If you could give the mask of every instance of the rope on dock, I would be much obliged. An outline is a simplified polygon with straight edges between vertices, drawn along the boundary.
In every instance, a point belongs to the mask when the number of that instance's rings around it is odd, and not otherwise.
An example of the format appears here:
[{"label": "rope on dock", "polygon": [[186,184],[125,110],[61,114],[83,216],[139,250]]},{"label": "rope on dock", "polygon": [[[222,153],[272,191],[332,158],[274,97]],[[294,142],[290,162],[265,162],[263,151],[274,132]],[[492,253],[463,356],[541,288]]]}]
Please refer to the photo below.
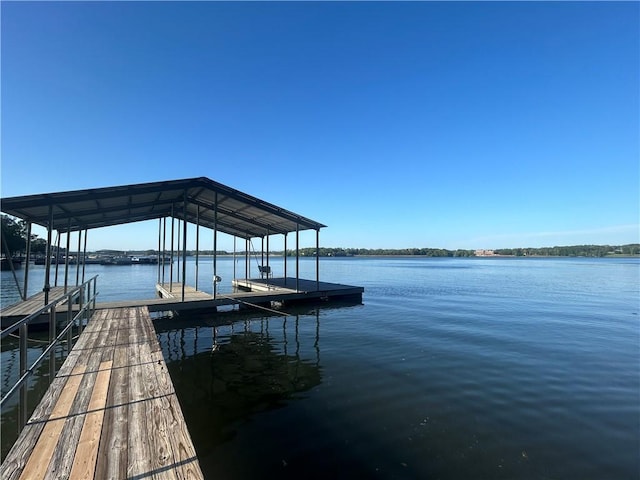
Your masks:
[{"label": "rope on dock", "polygon": [[281,311],[273,309],[259,305],[248,302],[231,297],[225,296],[221,297],[226,298],[255,308],[262,309],[267,311],[285,316],[292,316],[292,315],[286,312]]}]

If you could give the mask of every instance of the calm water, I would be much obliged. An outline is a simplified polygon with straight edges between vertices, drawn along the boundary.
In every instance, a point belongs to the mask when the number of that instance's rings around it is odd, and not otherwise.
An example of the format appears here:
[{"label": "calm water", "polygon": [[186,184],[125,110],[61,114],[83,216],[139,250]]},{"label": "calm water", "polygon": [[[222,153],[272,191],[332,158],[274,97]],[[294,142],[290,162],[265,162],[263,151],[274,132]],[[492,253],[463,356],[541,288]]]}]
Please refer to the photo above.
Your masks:
[{"label": "calm water", "polygon": [[[290,316],[252,314],[156,321],[156,330],[203,468],[209,478],[380,478],[637,479],[640,473],[640,261],[636,259],[432,259],[422,258],[350,259],[321,259],[321,279],[365,286],[364,304],[339,308],[283,308]],[[157,270],[150,266],[114,267],[90,266],[86,275],[100,274],[98,285],[102,300],[120,297],[118,283],[125,283],[126,297],[152,296]],[[218,271],[226,285],[233,274],[232,259],[219,259]],[[200,267],[200,287],[209,286],[212,268],[205,260]],[[301,277],[315,278],[314,261],[301,261]],[[3,272],[2,298],[7,301],[11,278]],[[3,352],[3,387],[10,374],[5,371],[9,350]],[[271,259],[275,274],[282,274],[281,259]],[[188,280],[193,283],[193,262],[188,262]]]}]

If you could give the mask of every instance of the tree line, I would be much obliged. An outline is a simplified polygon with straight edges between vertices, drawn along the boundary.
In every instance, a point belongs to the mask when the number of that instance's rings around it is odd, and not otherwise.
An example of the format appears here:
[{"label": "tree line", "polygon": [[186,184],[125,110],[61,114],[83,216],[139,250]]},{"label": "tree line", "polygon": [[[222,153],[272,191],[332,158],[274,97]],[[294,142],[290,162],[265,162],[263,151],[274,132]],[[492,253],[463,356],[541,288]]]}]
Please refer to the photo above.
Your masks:
[{"label": "tree line", "polygon": [[600,245],[587,245],[561,246],[533,248],[498,249],[493,251],[496,255],[517,256],[554,256],[577,257],[601,257],[617,255],[634,256],[640,255],[640,244],[629,244],[620,246]]},{"label": "tree line", "polygon": [[[536,248],[520,248],[498,249],[494,250],[495,255],[522,257],[529,256],[603,257],[616,255],[633,256],[640,256],[640,243],[621,245],[586,245],[560,246]],[[464,257],[475,257],[475,251],[462,249],[452,250],[433,248],[373,249],[358,248],[320,247],[318,256],[327,257],[382,256]],[[5,245],[11,256],[23,254],[26,249],[26,240],[27,230],[26,223],[22,220],[16,220],[6,215],[1,215],[1,253],[5,255]],[[31,254],[46,254],[46,240],[31,234]],[[302,248],[298,250],[301,256],[316,256],[316,248]],[[296,256],[296,250],[287,250],[287,256]],[[202,255],[213,254],[213,250],[199,251]],[[216,254],[221,255],[230,254],[225,251],[217,251]],[[269,253],[283,255],[282,251],[274,251]],[[155,254],[156,250],[147,250],[147,254]],[[186,255],[195,255],[195,251],[188,251]],[[239,256],[245,252],[238,252]]]}]

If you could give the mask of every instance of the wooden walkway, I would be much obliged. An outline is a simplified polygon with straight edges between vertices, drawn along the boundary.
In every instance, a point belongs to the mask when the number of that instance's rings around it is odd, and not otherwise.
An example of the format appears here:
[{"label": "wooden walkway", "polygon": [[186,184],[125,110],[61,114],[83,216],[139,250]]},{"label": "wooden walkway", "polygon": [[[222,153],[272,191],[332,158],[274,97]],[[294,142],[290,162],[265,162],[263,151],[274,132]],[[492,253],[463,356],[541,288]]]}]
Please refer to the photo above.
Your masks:
[{"label": "wooden walkway", "polygon": [[[0,315],[2,328],[5,328],[11,325],[15,322],[37,311],[45,306],[44,299],[45,297],[44,292],[41,291],[27,298],[27,299],[2,308],[0,311]],[[50,287],[49,298],[50,302],[64,294],[64,287],[62,286]],[[72,290],[75,286],[72,286],[67,289]]]},{"label": "wooden walkway", "polygon": [[149,314],[147,308],[122,308],[96,312],[76,344],[1,467],[0,476],[3,480],[52,478],[91,479],[159,478],[174,479],[197,479],[203,477]]},{"label": "wooden walkway", "polygon": [[167,297],[162,298],[135,300],[125,300],[112,302],[96,303],[96,310],[131,307],[147,307],[150,312],[157,312],[194,310],[215,312],[218,306],[260,304],[265,304],[273,301],[278,302],[300,302],[332,299],[339,300],[348,297],[362,299],[363,287],[359,287],[325,282],[316,283],[315,281],[299,279],[298,284],[300,290],[296,291],[296,278],[290,278],[248,279],[239,279],[231,281],[234,287],[251,290],[232,293],[219,293],[215,299],[212,295],[189,286],[185,287],[185,301],[181,302],[181,283],[174,283],[170,289],[168,284],[156,284],[156,290]]}]

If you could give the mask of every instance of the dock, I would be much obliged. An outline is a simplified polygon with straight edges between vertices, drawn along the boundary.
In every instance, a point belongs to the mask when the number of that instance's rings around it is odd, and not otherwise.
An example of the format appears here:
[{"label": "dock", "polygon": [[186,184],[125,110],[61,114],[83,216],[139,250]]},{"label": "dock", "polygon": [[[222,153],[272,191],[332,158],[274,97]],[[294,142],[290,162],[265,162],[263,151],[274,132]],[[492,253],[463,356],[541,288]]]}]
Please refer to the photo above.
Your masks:
[{"label": "dock", "polygon": [[6,480],[49,478],[168,478],[203,478],[192,442],[147,309],[143,307],[106,309],[96,311],[1,466],[0,477]]},{"label": "dock", "polygon": [[96,310],[120,308],[146,307],[149,312],[170,312],[195,311],[215,313],[220,306],[237,305],[242,308],[254,305],[264,305],[273,303],[286,304],[335,300],[362,301],[363,287],[300,279],[290,278],[249,279],[237,279],[232,281],[233,289],[240,290],[233,293],[219,293],[215,295],[200,290],[196,290],[193,286],[185,285],[185,291],[184,302],[182,298],[182,284],[175,282],[171,284],[157,284],[155,288],[160,298],[96,303]]}]

